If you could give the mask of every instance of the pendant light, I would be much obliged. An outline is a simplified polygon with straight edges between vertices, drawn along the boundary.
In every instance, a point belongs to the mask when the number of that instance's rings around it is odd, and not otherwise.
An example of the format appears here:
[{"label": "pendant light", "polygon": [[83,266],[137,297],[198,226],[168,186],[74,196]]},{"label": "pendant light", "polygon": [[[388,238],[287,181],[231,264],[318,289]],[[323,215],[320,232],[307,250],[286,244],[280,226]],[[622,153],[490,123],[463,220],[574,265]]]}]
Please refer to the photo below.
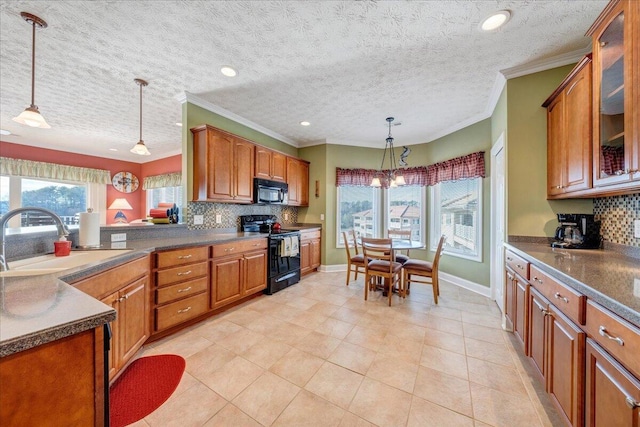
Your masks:
[{"label": "pendant light", "polygon": [[149,155],[151,154],[144,143],[142,136],[142,88],[149,84],[144,80],[135,78],[134,80],[140,87],[140,140],[130,151],[135,154],[142,155]]},{"label": "pendant light", "polygon": [[21,12],[22,18],[30,24],[32,25],[32,58],[31,81],[31,105],[25,109],[22,113],[13,119],[15,122],[38,128],[49,129],[50,127],[40,113],[34,101],[35,83],[35,39],[36,27],[43,28],[47,28],[47,23],[40,18],[32,14],[25,12]]},{"label": "pendant light", "polygon": [[[394,120],[394,117],[389,117],[385,119],[388,122],[389,130],[384,152],[379,173],[379,175],[385,175],[387,176],[382,178],[387,181],[387,187],[398,187],[406,184],[404,177],[401,175],[396,166],[395,151],[394,153],[393,143],[394,139],[391,134],[391,124]],[[370,186],[375,187],[382,187],[382,182],[380,177],[374,177],[371,182]],[[385,159],[387,155],[387,149],[389,152],[389,169],[383,170]]]}]

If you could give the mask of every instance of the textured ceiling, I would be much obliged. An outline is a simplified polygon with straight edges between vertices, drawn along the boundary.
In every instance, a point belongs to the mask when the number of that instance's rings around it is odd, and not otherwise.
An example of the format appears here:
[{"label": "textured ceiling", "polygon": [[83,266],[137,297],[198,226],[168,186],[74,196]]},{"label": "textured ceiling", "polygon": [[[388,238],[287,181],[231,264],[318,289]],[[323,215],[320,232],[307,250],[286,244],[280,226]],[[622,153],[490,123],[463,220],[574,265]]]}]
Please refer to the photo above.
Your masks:
[{"label": "textured ceiling", "polygon": [[[383,147],[387,131],[385,117],[392,115],[403,125],[392,128],[397,146],[425,142],[489,115],[500,70],[523,67],[586,48],[591,41],[583,35],[608,1],[375,1],[2,1],[0,16],[0,127],[14,134],[1,137],[5,141],[138,162],[144,162],[180,152],[181,130],[175,123],[181,121],[181,100],[186,92],[277,133],[296,146],[311,145],[317,141]],[[36,32],[36,103],[52,128],[47,130],[26,127],[10,120],[30,104],[31,28],[20,16],[21,10],[36,14],[48,22],[49,27]],[[128,152],[139,138],[139,89],[132,79],[141,77],[150,83],[144,90],[143,137],[153,156],[141,157]],[[497,32],[481,33],[477,25],[488,13],[507,8],[514,13],[510,22]],[[224,77],[218,70],[227,63],[240,71],[236,78]],[[312,122],[308,128],[298,125],[303,119]]]}]

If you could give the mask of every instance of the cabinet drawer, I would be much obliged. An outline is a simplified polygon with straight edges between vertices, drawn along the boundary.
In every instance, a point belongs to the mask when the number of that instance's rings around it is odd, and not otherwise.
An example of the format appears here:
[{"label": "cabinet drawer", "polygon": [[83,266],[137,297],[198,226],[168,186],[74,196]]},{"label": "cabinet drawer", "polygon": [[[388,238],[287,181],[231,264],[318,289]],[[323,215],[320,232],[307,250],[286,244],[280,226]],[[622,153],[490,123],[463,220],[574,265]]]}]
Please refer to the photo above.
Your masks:
[{"label": "cabinet drawer", "polygon": [[640,377],[640,329],[629,323],[593,301],[588,300],[586,307],[586,324],[585,329],[589,336],[608,351],[611,355],[617,359],[638,377]]},{"label": "cabinet drawer", "polygon": [[158,269],[170,267],[207,260],[209,253],[209,246],[203,246],[201,247],[195,247],[183,249],[160,252],[156,254],[156,265]]},{"label": "cabinet drawer", "polygon": [[213,258],[220,257],[256,250],[267,249],[267,238],[257,238],[259,239],[241,240],[213,245]]},{"label": "cabinet drawer", "polygon": [[207,291],[202,293],[155,309],[156,315],[156,330],[159,331],[184,322],[208,311],[209,297]]},{"label": "cabinet drawer", "polygon": [[313,231],[305,231],[301,232],[301,237],[300,235],[301,240],[306,240],[319,239],[321,236],[321,231],[319,230],[315,230]]},{"label": "cabinet drawer", "polygon": [[208,262],[204,261],[196,264],[191,264],[167,269],[156,272],[156,285],[161,286],[205,276],[208,274]]},{"label": "cabinet drawer", "polygon": [[183,282],[157,289],[156,292],[156,304],[160,305],[169,302],[196,294],[207,290],[208,286],[208,277],[203,277],[198,279]]},{"label": "cabinet drawer", "polygon": [[506,249],[505,258],[506,264],[514,271],[525,279],[529,280],[529,269],[530,265],[527,261],[510,251]]},{"label": "cabinet drawer", "polygon": [[584,323],[585,310],[584,310],[586,298],[585,296],[557,281],[541,271],[535,266],[531,266],[530,269],[531,276],[530,283],[564,314],[576,323],[583,325]]}]

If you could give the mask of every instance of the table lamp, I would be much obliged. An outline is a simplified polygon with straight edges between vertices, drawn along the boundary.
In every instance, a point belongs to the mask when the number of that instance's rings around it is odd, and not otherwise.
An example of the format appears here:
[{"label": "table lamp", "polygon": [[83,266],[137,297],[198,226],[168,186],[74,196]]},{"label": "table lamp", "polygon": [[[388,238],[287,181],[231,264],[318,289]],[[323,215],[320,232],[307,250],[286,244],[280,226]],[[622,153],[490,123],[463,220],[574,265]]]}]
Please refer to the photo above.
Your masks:
[{"label": "table lamp", "polygon": [[115,223],[127,224],[128,222],[126,217],[122,210],[132,210],[132,207],[125,198],[117,198],[111,204],[108,209],[113,210],[119,210],[115,215],[114,220]]}]

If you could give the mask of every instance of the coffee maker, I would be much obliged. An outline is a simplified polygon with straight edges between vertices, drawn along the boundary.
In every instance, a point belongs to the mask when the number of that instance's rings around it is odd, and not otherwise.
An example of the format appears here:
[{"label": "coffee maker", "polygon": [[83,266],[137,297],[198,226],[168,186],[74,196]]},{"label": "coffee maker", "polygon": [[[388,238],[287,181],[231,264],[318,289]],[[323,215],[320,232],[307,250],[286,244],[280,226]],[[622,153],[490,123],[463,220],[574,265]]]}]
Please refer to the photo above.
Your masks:
[{"label": "coffee maker", "polygon": [[602,239],[600,235],[600,221],[595,221],[593,214],[557,214],[558,221],[560,225],[556,228],[554,240],[551,244],[552,247],[568,249],[596,249],[600,248]]}]

